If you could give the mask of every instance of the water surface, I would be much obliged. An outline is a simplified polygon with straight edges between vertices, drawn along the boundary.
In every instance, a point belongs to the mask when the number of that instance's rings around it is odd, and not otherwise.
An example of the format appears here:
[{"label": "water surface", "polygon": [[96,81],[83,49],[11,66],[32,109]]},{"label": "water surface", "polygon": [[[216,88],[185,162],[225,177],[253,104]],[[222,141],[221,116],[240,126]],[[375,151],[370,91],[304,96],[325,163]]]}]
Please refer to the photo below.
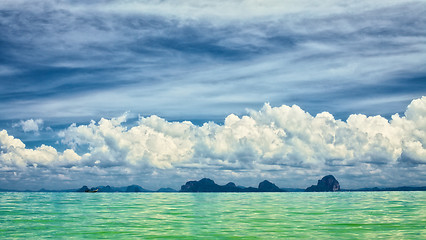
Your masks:
[{"label": "water surface", "polygon": [[28,238],[33,239],[51,238],[88,239],[92,238],[117,239],[157,239],[161,238],[176,239],[290,239],[371,239],[375,238],[392,239],[426,239],[426,192],[339,192],[337,193],[0,193],[0,239]]}]

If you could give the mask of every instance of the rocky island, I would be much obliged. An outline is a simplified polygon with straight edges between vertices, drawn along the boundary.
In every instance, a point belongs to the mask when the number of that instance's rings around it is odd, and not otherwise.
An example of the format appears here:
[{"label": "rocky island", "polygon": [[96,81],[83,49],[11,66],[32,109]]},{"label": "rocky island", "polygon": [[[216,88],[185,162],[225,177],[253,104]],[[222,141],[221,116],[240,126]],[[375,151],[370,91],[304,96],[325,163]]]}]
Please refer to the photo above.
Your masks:
[{"label": "rocky island", "polygon": [[223,185],[218,185],[212,180],[208,178],[204,178],[198,181],[190,181],[186,182],[186,184],[181,186],[180,192],[285,192],[274,184],[266,180],[260,183],[259,184],[258,188],[251,187],[247,187],[249,188],[237,186],[232,182],[227,183],[229,184]]},{"label": "rocky island", "polygon": [[[426,186],[422,187],[412,187],[378,188],[340,189],[340,185],[336,178],[332,175],[328,175],[317,181],[317,185],[313,185],[305,189],[293,188],[280,188],[273,183],[267,180],[260,182],[257,187],[250,187],[238,186],[234,183],[230,182],[224,185],[217,185],[212,179],[204,178],[198,181],[189,181],[182,185],[180,191],[170,188],[161,188],[156,191],[147,190],[138,185],[132,185],[125,187],[100,186],[91,188],[84,186],[79,189],[49,191],[44,189],[39,191],[44,192],[93,192],[97,190],[100,192],[172,192],[304,192],[317,192],[358,191],[426,191]],[[11,190],[4,190],[0,189],[0,191],[13,191]]]},{"label": "rocky island", "polygon": [[77,192],[91,192],[95,191],[102,192],[152,192],[152,191],[145,189],[138,185],[132,185],[125,187],[112,187],[108,185],[107,186],[103,186],[93,187],[89,189],[87,186],[83,186],[83,187],[77,190]]},{"label": "rocky island", "polygon": [[317,185],[313,185],[305,190],[305,192],[333,192],[340,191],[340,187],[339,183],[333,175],[328,175],[319,180],[318,181]]}]

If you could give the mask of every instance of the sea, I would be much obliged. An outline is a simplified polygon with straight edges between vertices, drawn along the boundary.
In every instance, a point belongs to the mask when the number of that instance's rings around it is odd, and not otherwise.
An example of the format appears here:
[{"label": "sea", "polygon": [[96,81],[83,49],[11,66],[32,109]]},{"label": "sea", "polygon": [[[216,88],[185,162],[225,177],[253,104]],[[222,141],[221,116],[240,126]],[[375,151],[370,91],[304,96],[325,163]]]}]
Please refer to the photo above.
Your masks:
[{"label": "sea", "polygon": [[339,192],[317,193],[292,192],[280,193],[42,193],[2,192],[0,196],[0,239],[426,239],[426,192]]}]

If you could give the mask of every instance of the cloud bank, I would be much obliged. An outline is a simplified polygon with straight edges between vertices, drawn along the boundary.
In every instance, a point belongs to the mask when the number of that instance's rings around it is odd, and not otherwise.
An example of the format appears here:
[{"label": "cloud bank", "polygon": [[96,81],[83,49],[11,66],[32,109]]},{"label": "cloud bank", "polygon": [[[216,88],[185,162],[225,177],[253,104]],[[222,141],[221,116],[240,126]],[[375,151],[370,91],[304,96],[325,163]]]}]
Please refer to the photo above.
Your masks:
[{"label": "cloud bank", "polygon": [[353,114],[345,121],[335,119],[329,112],[323,112],[313,116],[296,105],[275,107],[266,104],[259,111],[251,110],[245,115],[240,117],[233,114],[227,116],[222,126],[210,121],[199,127],[188,121],[178,122],[170,122],[157,116],[142,117],[132,126],[126,124],[126,115],[116,118],[93,121],[86,125],[73,124],[59,133],[62,143],[69,148],[59,153],[54,147],[43,145],[33,149],[27,149],[22,141],[9,135],[6,130],[0,131],[0,172],[9,173],[11,179],[2,176],[0,182],[29,181],[36,176],[47,176],[77,183],[83,174],[94,174],[108,181],[133,178],[142,181],[157,179],[173,181],[195,179],[201,176],[214,176],[220,179],[235,179],[243,182],[268,177],[274,179],[283,185],[308,186],[311,179],[315,179],[327,173],[332,173],[339,178],[354,182],[348,186],[393,185],[397,184],[414,185],[425,184],[424,173],[426,169],[426,97],[413,100],[407,107],[404,115],[395,114],[388,120],[380,116],[367,116],[360,114]]}]

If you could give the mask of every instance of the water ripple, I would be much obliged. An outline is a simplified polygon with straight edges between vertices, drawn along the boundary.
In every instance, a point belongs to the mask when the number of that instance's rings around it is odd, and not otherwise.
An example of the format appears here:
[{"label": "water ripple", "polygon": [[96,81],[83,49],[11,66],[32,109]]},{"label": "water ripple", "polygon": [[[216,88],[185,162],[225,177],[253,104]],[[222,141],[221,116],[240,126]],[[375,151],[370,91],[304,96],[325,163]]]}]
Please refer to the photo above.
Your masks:
[{"label": "water ripple", "polygon": [[398,239],[420,239],[426,235],[426,192],[342,192],[340,193],[133,193],[98,193],[94,194],[78,193],[0,193],[0,239],[32,238],[109,239],[160,239],[164,238],[175,239],[192,239],[196,238],[209,239],[272,239],[295,238],[322,239],[368,239],[375,238]]}]

